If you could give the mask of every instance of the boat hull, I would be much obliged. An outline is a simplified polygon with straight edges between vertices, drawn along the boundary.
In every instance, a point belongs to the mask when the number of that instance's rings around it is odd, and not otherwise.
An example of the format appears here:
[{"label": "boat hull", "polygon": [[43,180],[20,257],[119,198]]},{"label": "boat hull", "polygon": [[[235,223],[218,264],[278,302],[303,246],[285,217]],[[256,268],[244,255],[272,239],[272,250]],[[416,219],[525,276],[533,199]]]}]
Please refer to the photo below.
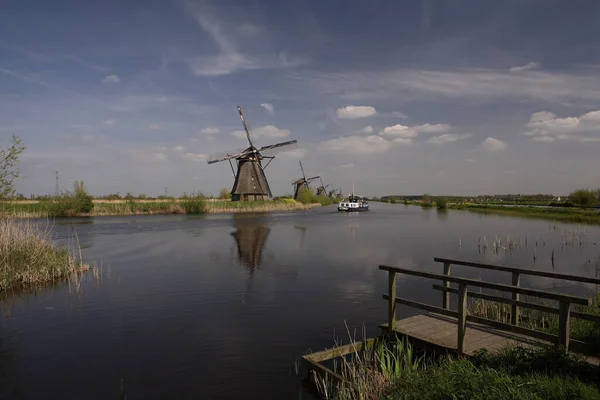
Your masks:
[{"label": "boat hull", "polygon": [[338,206],[338,211],[343,212],[359,212],[368,211],[369,209],[369,207],[367,206],[355,207],[342,207]]}]

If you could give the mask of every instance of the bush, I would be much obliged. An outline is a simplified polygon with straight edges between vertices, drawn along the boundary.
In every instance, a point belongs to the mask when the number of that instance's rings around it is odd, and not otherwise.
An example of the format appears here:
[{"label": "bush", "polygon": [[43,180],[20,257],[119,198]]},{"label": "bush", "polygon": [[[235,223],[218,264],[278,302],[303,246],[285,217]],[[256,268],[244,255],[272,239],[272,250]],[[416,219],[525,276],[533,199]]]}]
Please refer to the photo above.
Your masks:
[{"label": "bush", "polygon": [[203,214],[206,210],[206,200],[205,196],[201,193],[197,192],[190,195],[184,194],[182,200],[180,204],[184,211],[189,214]]},{"label": "bush", "polygon": [[72,217],[81,214],[90,214],[94,208],[94,203],[92,198],[88,193],[83,181],[74,181],[74,192],[63,192],[63,194],[53,200],[49,210],[49,216],[56,217]]},{"label": "bush", "polygon": [[447,199],[444,197],[440,197],[436,198],[436,205],[438,209],[446,209],[447,207]]},{"label": "bush", "polygon": [[225,188],[224,188],[220,190],[219,199],[226,200],[231,200],[231,194],[229,190]]},{"label": "bush", "polygon": [[594,190],[579,189],[570,194],[570,198],[574,203],[583,207],[590,207],[595,205],[598,201],[598,192]]}]

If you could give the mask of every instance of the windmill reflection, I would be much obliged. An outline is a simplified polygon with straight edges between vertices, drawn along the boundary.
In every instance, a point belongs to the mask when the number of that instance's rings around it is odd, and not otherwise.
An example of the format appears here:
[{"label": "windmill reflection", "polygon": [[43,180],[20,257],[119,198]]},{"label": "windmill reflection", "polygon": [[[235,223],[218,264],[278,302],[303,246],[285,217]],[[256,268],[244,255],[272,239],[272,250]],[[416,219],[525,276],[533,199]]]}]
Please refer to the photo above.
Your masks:
[{"label": "windmill reflection", "polygon": [[233,219],[236,230],[230,234],[234,237],[237,245],[238,261],[240,264],[250,269],[251,272],[260,267],[262,260],[264,248],[271,229],[266,226],[262,218],[257,218],[238,215],[235,215]]}]

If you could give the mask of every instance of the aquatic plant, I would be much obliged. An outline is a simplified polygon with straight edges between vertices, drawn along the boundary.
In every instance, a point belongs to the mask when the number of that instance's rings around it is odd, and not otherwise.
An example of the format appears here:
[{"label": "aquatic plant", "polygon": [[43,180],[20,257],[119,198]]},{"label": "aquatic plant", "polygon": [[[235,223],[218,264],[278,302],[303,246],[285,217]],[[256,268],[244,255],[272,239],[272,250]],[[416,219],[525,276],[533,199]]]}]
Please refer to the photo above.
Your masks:
[{"label": "aquatic plant", "polygon": [[50,229],[43,229],[27,221],[16,222],[8,219],[0,219],[0,291],[14,287],[23,286],[66,278],[79,272],[88,270],[90,266],[82,262],[80,251],[59,246],[51,238]]}]

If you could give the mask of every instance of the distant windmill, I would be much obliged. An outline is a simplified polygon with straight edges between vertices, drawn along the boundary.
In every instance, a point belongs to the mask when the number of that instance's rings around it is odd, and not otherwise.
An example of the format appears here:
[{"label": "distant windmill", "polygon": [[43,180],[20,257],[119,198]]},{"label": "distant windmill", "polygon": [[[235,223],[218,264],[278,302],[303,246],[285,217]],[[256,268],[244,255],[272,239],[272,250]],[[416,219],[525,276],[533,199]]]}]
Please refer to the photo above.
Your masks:
[{"label": "distant windmill", "polygon": [[[209,155],[206,160],[210,164],[228,160],[232,169],[235,179],[233,187],[231,191],[232,201],[246,201],[269,200],[273,197],[264,171],[278,152],[290,150],[295,147],[297,140],[289,141],[261,147],[259,150],[253,144],[250,135],[241,107],[237,107],[244,128],[249,145],[245,150],[236,150],[229,152]],[[235,171],[231,159],[237,159],[237,172]],[[264,167],[262,165],[262,160],[266,158],[270,159]]]},{"label": "distant windmill", "polygon": [[325,196],[326,194],[326,188],[330,185],[324,185],[324,184],[321,178],[319,176],[319,178],[321,181],[321,186],[318,187],[316,192],[317,196],[321,195]]},{"label": "distant windmill", "polygon": [[300,190],[303,186],[310,190],[309,184],[311,180],[320,179],[320,176],[310,177],[312,178],[306,178],[301,161],[299,161],[302,174],[302,178],[299,179],[293,182],[294,188],[294,199],[298,199],[299,194]]},{"label": "distant windmill", "polygon": [[337,197],[337,194],[335,188],[333,188],[333,189],[329,191],[328,196],[329,198],[333,199]]}]

